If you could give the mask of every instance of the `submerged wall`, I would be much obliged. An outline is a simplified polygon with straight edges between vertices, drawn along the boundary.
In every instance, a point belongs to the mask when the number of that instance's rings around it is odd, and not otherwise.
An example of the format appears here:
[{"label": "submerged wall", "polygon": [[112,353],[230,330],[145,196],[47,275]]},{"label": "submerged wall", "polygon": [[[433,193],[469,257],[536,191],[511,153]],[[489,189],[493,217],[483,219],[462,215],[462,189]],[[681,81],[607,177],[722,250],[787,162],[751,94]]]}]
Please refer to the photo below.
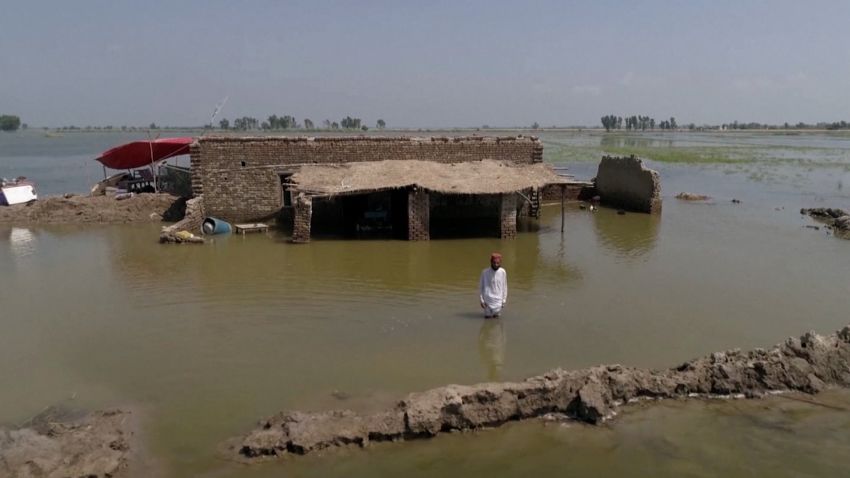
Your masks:
[{"label": "submerged wall", "polygon": [[604,156],[599,166],[596,178],[596,192],[601,198],[602,203],[615,207],[633,211],[651,213],[661,213],[660,181],[657,171],[645,168],[641,159],[634,156],[624,157]]},{"label": "submerged wall", "polygon": [[444,162],[462,162],[489,159],[523,163],[542,162],[543,146],[535,137],[507,137],[411,138],[365,137],[201,137],[191,146],[192,185],[194,196],[203,194],[205,213],[231,221],[261,220],[276,215],[282,206],[280,174],[301,164],[332,163],[390,160],[422,160]]}]

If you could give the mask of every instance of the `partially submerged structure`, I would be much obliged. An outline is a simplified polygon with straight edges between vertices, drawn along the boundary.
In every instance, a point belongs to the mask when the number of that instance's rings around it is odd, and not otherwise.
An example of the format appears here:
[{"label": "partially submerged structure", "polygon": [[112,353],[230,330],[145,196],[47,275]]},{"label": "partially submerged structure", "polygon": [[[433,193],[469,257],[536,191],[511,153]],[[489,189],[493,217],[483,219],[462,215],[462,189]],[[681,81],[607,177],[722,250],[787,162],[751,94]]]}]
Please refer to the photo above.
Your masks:
[{"label": "partially submerged structure", "polygon": [[539,191],[546,186],[570,184],[570,179],[558,174],[542,161],[543,145],[535,137],[471,137],[452,138],[366,137],[201,137],[191,146],[192,186],[195,196],[201,198],[202,213],[235,222],[254,222],[276,217],[293,224],[293,242],[308,242],[314,231],[340,233],[381,233],[411,240],[428,240],[433,232],[447,231],[459,226],[475,225],[477,231],[509,238],[516,236],[517,215],[535,216],[539,206]]}]

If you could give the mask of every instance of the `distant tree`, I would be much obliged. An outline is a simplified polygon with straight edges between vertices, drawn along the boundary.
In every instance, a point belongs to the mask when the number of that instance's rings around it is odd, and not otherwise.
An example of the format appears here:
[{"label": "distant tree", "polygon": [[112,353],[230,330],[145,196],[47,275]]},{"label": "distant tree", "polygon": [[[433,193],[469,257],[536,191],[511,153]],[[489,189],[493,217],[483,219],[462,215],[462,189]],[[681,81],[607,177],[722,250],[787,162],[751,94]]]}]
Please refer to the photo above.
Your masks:
[{"label": "distant tree", "polygon": [[225,118],[223,118],[219,123],[219,127],[224,130],[226,130],[230,128],[230,121]]},{"label": "distant tree", "polygon": [[362,131],[368,131],[368,126],[364,125],[362,125],[361,128]]},{"label": "distant tree", "polygon": [[23,130],[27,130],[29,126],[27,123],[23,123],[22,122],[21,127]]},{"label": "distant tree", "polygon": [[377,129],[384,129],[386,126],[386,124],[384,120],[382,119],[378,119],[376,125]]},{"label": "distant tree", "polygon": [[266,121],[263,121],[261,125],[261,129],[266,130],[272,129],[271,128],[270,124]]},{"label": "distant tree", "polygon": [[656,126],[656,122],[654,118],[650,118],[650,129],[654,130]]},{"label": "distant tree", "polygon": [[677,127],[676,121],[674,117],[671,117],[669,122],[670,124],[670,129],[671,129],[675,130]]},{"label": "distant tree", "polygon": [[353,118],[349,116],[347,116],[340,121],[340,125],[345,129],[361,129],[361,119],[357,118]]},{"label": "distant tree", "polygon": [[14,115],[0,115],[0,130],[5,131],[16,131],[21,126],[21,122],[19,117]]},{"label": "distant tree", "polygon": [[490,126],[486,124],[482,125],[481,129],[490,129]]},{"label": "distant tree", "polygon": [[617,128],[618,118],[614,114],[610,115],[606,115],[601,118],[601,122],[606,131],[606,132]]},{"label": "distant tree", "polygon": [[304,128],[306,129],[310,129],[310,130],[314,129],[314,124],[311,119],[305,118],[304,121]]},{"label": "distant tree", "polygon": [[[155,130],[153,129],[158,129],[158,126],[153,122],[149,125],[148,129]],[[87,129],[91,128],[87,126],[86,129]]]},{"label": "distant tree", "polygon": [[331,122],[329,119],[325,119],[322,123],[324,128],[329,129],[331,128]]},{"label": "distant tree", "polygon": [[531,128],[531,129],[535,130],[539,129],[539,123],[535,121],[535,122],[532,123]]},{"label": "distant tree", "polygon": [[340,126],[339,123],[335,122],[332,122],[331,125],[331,129],[339,129]]}]

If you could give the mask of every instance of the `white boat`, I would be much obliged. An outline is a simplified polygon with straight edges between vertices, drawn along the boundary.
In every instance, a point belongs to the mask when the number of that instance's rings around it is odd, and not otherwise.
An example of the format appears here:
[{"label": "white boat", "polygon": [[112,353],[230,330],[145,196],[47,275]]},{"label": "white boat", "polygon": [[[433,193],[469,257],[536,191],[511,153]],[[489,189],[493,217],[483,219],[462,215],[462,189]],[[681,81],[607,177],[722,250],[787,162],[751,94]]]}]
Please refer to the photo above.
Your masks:
[{"label": "white boat", "polygon": [[35,188],[35,184],[20,176],[19,178],[11,180],[3,178],[0,184],[0,205],[10,205],[26,203],[37,199],[37,194]]}]

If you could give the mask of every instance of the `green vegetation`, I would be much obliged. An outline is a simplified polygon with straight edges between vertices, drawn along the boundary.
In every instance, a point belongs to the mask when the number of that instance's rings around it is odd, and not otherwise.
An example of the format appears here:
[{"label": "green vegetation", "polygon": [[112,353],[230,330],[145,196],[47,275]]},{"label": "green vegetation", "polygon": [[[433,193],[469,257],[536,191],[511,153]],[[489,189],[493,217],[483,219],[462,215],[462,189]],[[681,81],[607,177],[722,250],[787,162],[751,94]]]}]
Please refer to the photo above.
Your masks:
[{"label": "green vegetation", "polygon": [[[261,122],[255,118],[246,116],[234,119],[232,123],[226,118],[219,121],[219,128],[223,130],[231,129],[244,131],[261,129],[264,130],[285,130],[302,129],[313,130],[317,129],[316,124],[310,119],[306,117],[303,121],[303,125],[297,122],[296,117],[289,115],[270,115],[266,121]],[[364,125],[360,118],[354,118],[349,115],[337,122],[332,122],[328,118],[321,122],[324,129],[346,129],[368,131],[368,126]],[[383,119],[379,119],[377,123],[377,129],[383,129],[386,127],[386,123]]]},{"label": "green vegetation", "polygon": [[14,115],[0,115],[0,130],[5,131],[15,131],[19,129],[21,125],[21,121],[19,117]]},{"label": "green vegetation", "polygon": [[742,157],[722,148],[661,148],[630,146],[615,147],[609,146],[604,146],[602,151],[606,154],[626,156],[633,155],[659,162],[674,163],[737,163],[754,161],[755,159]]}]

